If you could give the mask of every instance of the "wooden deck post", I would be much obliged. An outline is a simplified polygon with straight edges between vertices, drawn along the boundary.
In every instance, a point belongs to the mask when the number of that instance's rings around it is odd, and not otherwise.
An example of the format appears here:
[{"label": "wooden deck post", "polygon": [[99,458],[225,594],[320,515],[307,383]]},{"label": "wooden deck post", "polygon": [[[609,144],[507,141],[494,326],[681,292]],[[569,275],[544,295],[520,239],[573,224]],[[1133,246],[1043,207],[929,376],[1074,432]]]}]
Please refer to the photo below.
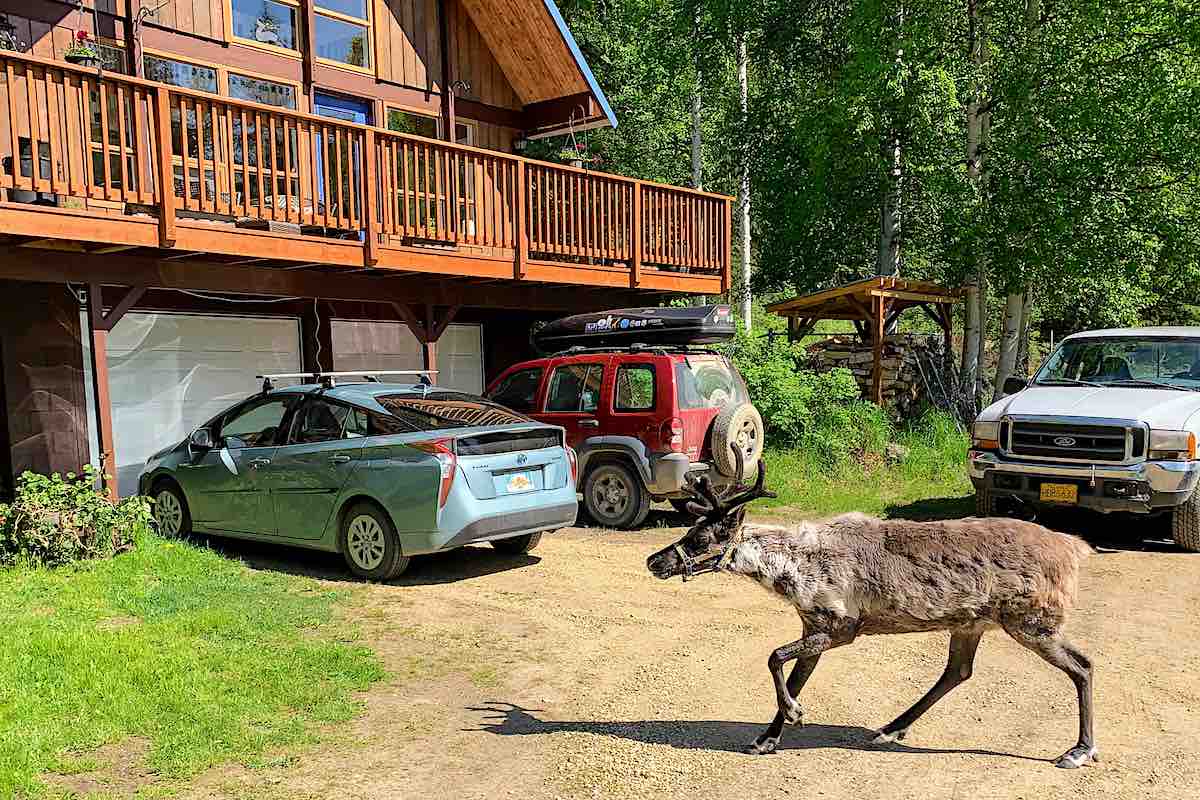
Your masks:
[{"label": "wooden deck post", "polygon": [[363,148],[364,160],[365,186],[363,212],[364,240],[364,266],[371,267],[378,263],[378,240],[379,198],[377,182],[377,156],[375,132],[372,128],[366,128]]},{"label": "wooden deck post", "polygon": [[516,224],[516,249],[514,265],[514,278],[520,280],[526,277],[526,269],[529,253],[529,243],[527,217],[528,195],[526,163],[523,159],[517,162],[516,189],[516,206],[515,210]]},{"label": "wooden deck post", "polygon": [[[171,114],[168,88],[164,85],[156,88],[156,124],[155,161],[158,174],[159,202],[159,245],[164,248],[173,248],[176,241],[175,203],[171,127]],[[186,121],[181,119],[182,135],[186,136]]]},{"label": "wooden deck post", "polygon": [[882,359],[885,334],[885,322],[887,302],[885,298],[881,296],[873,297],[873,306],[874,318],[871,324],[873,343],[872,399],[879,406],[883,407],[882,374]]},{"label": "wooden deck post", "polygon": [[91,340],[92,374],[98,429],[97,434],[100,456],[102,483],[110,502],[117,502],[117,487],[116,464],[107,355],[107,335],[124,315],[144,294],[145,287],[131,287],[108,314],[104,314],[102,288],[99,283],[90,283],[88,287],[88,321]]},{"label": "wooden deck post", "polygon": [[732,228],[732,200],[727,198],[723,204],[722,233],[725,239],[723,254],[724,261],[721,271],[721,285],[723,293],[728,293],[732,285],[732,238],[731,234]]},{"label": "wooden deck post", "polygon": [[631,236],[632,248],[630,283],[630,288],[638,288],[641,283],[641,276],[643,257],[643,195],[641,182],[636,182],[634,186],[633,197],[633,211],[629,235]]}]

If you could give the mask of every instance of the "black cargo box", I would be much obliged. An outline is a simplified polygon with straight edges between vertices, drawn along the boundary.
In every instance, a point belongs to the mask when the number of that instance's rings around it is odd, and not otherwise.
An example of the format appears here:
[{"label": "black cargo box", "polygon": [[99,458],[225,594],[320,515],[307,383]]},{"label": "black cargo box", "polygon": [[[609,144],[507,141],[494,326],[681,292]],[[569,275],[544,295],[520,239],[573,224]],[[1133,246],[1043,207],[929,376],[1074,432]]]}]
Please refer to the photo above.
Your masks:
[{"label": "black cargo box", "polygon": [[713,305],[700,307],[657,307],[622,309],[575,315],[551,322],[533,333],[533,344],[542,352],[558,352],[574,347],[596,348],[629,346],[635,344],[651,346],[712,344],[733,339],[737,331],[729,305]]}]

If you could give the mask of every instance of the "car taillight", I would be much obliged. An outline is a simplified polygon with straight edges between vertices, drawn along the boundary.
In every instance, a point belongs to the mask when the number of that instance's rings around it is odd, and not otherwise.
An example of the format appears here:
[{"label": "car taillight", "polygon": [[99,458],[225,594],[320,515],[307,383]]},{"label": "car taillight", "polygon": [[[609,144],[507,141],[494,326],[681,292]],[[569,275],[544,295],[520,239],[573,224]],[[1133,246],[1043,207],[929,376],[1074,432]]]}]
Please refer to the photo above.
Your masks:
[{"label": "car taillight", "polygon": [[567,447],[566,450],[568,458],[570,469],[571,485],[576,485],[578,477],[578,462],[577,455],[573,448]]},{"label": "car taillight", "polygon": [[435,456],[439,461],[441,469],[441,474],[439,494],[439,508],[443,508],[447,501],[457,470],[457,457],[453,448],[454,439],[440,439],[427,442],[421,442],[411,443],[412,447]]},{"label": "car taillight", "polygon": [[682,452],[684,441],[683,443],[684,425],[682,419],[674,417],[662,424],[660,435],[661,440],[672,452]]}]

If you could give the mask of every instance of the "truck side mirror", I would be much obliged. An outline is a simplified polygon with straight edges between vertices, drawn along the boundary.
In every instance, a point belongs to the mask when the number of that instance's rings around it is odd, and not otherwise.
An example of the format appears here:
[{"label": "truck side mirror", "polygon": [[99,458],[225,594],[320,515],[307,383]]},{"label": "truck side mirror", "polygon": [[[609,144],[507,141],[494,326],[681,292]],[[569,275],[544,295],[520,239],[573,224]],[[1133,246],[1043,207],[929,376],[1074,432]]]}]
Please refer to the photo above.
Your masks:
[{"label": "truck side mirror", "polygon": [[199,428],[190,435],[189,440],[190,446],[199,450],[209,450],[213,448],[213,442],[212,435],[209,429],[205,428]]},{"label": "truck side mirror", "polygon": [[1008,395],[1017,393],[1028,387],[1028,382],[1026,379],[1014,376],[1010,376],[1003,382],[1003,394]]}]

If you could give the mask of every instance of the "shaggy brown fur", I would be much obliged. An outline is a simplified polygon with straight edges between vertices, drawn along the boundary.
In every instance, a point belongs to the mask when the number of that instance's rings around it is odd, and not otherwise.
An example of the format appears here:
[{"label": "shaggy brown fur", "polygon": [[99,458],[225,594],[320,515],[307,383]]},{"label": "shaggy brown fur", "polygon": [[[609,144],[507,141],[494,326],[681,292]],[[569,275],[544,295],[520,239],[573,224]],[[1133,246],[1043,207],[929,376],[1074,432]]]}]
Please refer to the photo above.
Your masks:
[{"label": "shaggy brown fur", "polygon": [[[757,488],[725,504],[710,500],[708,509],[696,507],[702,519],[676,544],[650,556],[646,565],[660,579],[682,574],[708,555],[724,551],[723,570],[748,577],[795,607],[803,621],[804,637],[774,650],[768,662],[776,688],[778,713],[766,731],[749,748],[750,753],[770,753],[777,747],[784,725],[799,722],[802,712],[796,698],[825,650],[852,642],[859,635],[950,630],[951,638],[948,664],[937,684],[911,708],[879,732],[874,741],[884,743],[904,738],[910,725],[953,688],[970,677],[976,649],[985,630],[999,628],[1067,674],[1077,686],[1080,726],[1078,744],[1058,759],[1057,766],[1073,768],[1098,759],[1092,733],[1091,662],[1065,640],[1061,631],[1076,594],[1080,562],[1092,551],[1082,540],[1024,521],[997,518],[934,522],[884,521],[856,513],[789,526],[743,525],[744,504],[761,493],[761,475]],[[796,663],[786,680],[782,667],[794,659]]]}]

